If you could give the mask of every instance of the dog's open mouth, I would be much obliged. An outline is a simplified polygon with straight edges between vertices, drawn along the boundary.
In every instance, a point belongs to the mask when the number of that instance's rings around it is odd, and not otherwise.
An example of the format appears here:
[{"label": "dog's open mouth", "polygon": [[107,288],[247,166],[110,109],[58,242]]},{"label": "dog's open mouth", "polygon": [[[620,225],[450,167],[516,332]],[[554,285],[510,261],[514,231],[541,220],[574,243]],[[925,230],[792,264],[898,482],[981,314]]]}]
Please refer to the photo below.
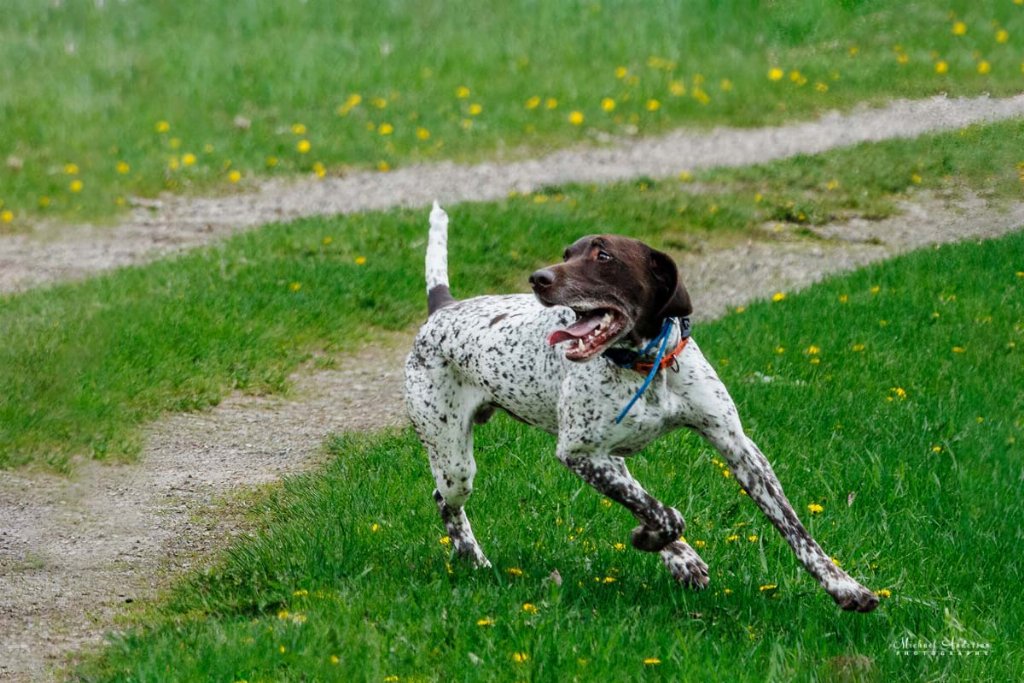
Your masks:
[{"label": "dog's open mouth", "polygon": [[570,342],[565,351],[566,358],[575,361],[585,361],[603,351],[615,341],[626,326],[626,317],[614,309],[596,309],[591,311],[577,312],[577,321],[567,328],[554,330],[548,337],[548,344],[552,346],[566,341]]}]

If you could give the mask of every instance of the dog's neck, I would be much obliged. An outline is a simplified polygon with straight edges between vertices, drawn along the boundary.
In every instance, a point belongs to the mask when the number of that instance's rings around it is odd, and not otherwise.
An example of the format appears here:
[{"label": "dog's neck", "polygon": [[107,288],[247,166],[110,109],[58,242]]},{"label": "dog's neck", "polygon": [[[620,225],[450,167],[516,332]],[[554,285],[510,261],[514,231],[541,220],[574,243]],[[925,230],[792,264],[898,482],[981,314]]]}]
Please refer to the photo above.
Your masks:
[{"label": "dog's neck", "polygon": [[[653,362],[663,341],[665,342],[666,355],[678,346],[680,341],[690,336],[691,323],[689,317],[665,319],[662,323],[662,332],[651,339],[642,339],[635,345],[627,341],[618,344],[606,350],[602,355],[620,368],[636,369],[638,364]],[[670,324],[665,324],[669,321],[674,321]]]}]

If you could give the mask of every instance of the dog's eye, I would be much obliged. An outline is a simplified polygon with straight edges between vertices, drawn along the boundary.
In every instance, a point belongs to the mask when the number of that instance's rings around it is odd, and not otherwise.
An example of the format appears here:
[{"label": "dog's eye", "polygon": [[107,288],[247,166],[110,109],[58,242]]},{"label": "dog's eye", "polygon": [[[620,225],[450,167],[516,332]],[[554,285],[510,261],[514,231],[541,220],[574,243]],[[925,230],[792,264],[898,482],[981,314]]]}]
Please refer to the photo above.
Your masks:
[{"label": "dog's eye", "polygon": [[604,250],[599,250],[597,254],[597,260],[602,261],[608,261],[612,260],[612,256]]},{"label": "dog's eye", "polygon": [[566,249],[563,253],[563,261],[567,261],[570,257],[570,253],[569,249]]}]

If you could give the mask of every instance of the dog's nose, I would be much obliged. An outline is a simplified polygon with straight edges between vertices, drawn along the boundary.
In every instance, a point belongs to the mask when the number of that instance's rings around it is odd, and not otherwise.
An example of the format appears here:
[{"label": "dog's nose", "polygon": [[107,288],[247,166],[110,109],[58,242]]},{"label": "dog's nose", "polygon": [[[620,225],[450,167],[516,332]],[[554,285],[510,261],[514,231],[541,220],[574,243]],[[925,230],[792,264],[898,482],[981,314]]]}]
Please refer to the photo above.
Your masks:
[{"label": "dog's nose", "polygon": [[553,285],[555,280],[555,276],[554,272],[548,269],[540,269],[531,274],[529,281],[534,290],[540,290],[545,289]]}]

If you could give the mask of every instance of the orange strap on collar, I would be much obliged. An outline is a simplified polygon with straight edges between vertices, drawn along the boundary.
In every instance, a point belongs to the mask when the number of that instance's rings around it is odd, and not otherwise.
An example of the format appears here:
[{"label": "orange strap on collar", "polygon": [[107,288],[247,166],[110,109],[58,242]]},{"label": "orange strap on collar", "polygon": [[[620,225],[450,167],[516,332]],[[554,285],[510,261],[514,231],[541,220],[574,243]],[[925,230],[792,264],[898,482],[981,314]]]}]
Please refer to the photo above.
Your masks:
[{"label": "orange strap on collar", "polygon": [[[688,335],[681,338],[676,347],[662,358],[659,366],[659,370],[663,370],[676,362],[676,358],[682,353],[690,338]],[[643,374],[649,372],[655,365],[651,362],[643,362],[639,361],[633,364],[632,369]]]}]

